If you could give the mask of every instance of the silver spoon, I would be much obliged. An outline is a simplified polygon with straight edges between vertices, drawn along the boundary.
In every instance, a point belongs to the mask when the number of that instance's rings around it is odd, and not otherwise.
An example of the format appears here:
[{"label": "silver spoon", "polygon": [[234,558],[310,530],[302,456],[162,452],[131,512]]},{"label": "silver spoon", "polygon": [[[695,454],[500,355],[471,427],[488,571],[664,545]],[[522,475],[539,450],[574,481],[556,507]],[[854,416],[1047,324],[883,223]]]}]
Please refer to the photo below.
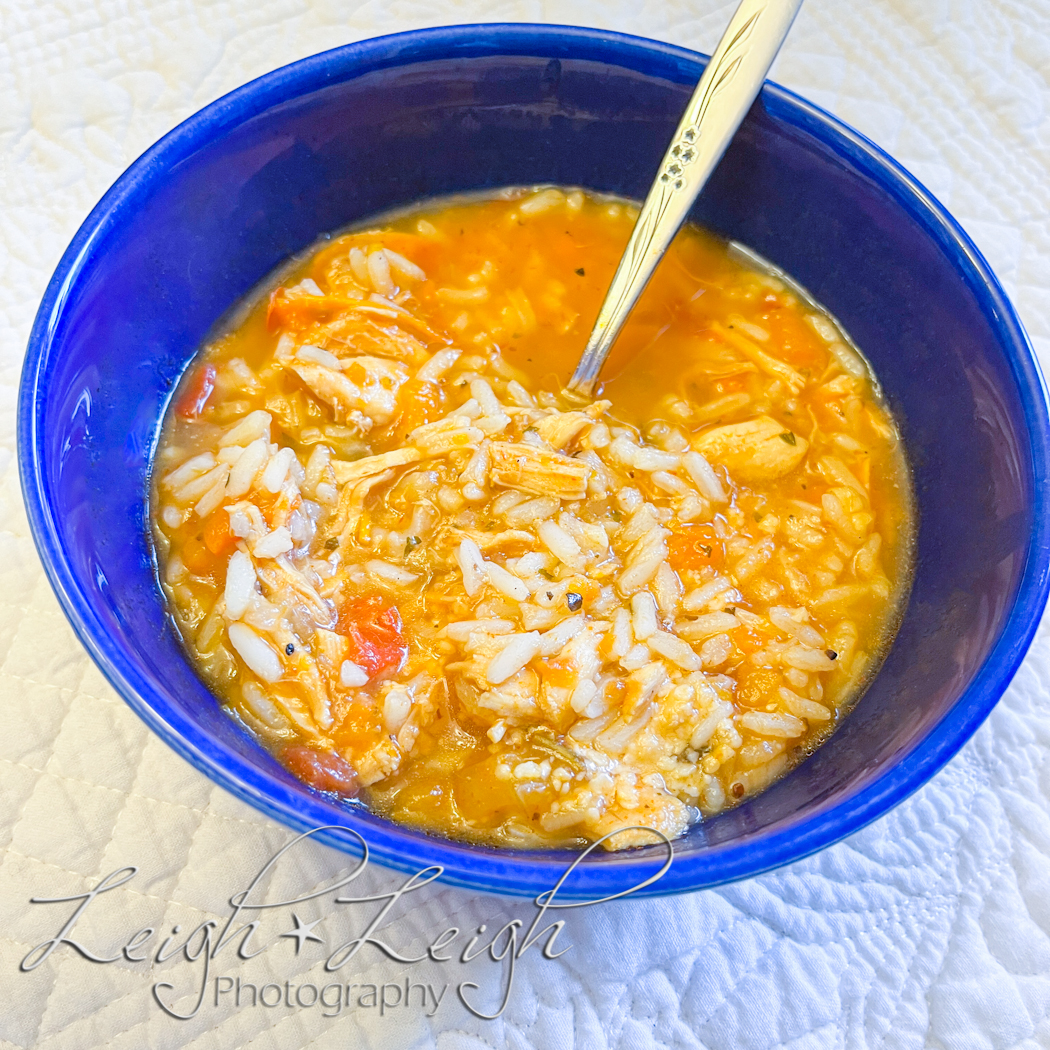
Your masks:
[{"label": "silver spoon", "polygon": [[601,369],[630,312],[761,89],[768,70],[786,38],[802,0],[743,0],[732,18],[688,104],[645,201],[580,360],[567,387],[567,392],[585,397],[592,396]]}]

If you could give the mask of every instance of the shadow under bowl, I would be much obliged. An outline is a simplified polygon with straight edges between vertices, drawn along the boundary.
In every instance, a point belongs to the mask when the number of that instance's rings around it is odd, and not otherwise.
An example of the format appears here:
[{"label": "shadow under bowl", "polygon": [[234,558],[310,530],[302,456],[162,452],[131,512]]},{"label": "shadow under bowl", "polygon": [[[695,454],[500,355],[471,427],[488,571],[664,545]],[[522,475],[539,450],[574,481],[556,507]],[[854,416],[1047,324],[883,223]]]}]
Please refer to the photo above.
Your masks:
[{"label": "shadow under bowl", "polygon": [[[207,776],[277,820],[301,830],[341,824],[361,832],[379,862],[408,872],[439,863],[448,881],[477,890],[530,896],[552,887],[573,859],[564,852],[494,850],[427,836],[315,794],[288,774],[226,715],[195,674],[166,615],[151,561],[146,504],[150,460],[167,400],[177,380],[217,320],[273,268],[326,232],[426,197],[507,185],[557,183],[642,198],[706,59],[653,41],[567,27],[482,24],[409,33],[342,47],[277,70],[220,99],[175,129],[126,171],[82,225],[51,280],[32,331],[20,390],[18,439],[23,489],[34,537],[53,586],[79,637],[114,687],[161,737]],[[914,586],[897,638],[874,682],[834,737],[767,792],[678,839],[671,869],[645,893],[683,892],[757,874],[818,851],[880,816],[928,780],[971,735],[1004,691],[1032,639],[1048,585],[1047,408],[1042,380],[1022,327],[988,266],[960,228],[918,183],[868,141],[790,92],[767,84],[691,217],[719,234],[746,244],[801,282],[845,327],[873,364],[902,428],[914,473],[919,525]],[[656,848],[587,856],[559,896],[586,901],[642,883],[664,856]],[[338,831],[317,837],[351,850]]]}]

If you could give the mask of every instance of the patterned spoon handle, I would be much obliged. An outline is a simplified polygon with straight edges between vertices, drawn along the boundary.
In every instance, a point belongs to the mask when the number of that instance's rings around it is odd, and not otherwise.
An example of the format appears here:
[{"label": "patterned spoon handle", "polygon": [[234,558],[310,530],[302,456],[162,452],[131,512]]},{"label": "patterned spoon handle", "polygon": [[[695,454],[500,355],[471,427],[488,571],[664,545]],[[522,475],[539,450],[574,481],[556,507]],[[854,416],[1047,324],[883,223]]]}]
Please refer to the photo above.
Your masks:
[{"label": "patterned spoon handle", "polygon": [[586,397],[592,396],[601,367],[633,307],[761,89],[764,79],[792,24],[803,0],[742,0],[686,108],[647,197],[602,306],[587,345],[567,388],[570,393]]}]

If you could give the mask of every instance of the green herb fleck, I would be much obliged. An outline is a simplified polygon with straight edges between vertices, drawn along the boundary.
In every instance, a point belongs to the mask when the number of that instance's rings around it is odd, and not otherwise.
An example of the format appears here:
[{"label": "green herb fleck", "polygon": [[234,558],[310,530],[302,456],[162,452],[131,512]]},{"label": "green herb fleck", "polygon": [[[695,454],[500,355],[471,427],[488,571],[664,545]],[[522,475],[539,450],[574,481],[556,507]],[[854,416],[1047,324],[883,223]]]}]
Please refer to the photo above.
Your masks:
[{"label": "green herb fleck", "polygon": [[778,436],[787,444],[793,446],[797,445],[796,437],[794,433],[790,431],[785,431]]},{"label": "green herb fleck", "polygon": [[339,545],[339,538],[334,536],[327,539],[324,544],[324,550],[333,551],[337,549]]},{"label": "green herb fleck", "polygon": [[539,569],[539,574],[545,578],[550,581],[554,581],[555,577],[552,573],[545,569]]},{"label": "green herb fleck", "polygon": [[623,517],[620,511],[614,509],[611,511],[611,515],[614,521],[618,523],[623,521]]},{"label": "green herb fleck", "polygon": [[404,556],[407,557],[414,548],[419,545],[421,541],[419,537],[415,536],[408,536],[405,543]]}]

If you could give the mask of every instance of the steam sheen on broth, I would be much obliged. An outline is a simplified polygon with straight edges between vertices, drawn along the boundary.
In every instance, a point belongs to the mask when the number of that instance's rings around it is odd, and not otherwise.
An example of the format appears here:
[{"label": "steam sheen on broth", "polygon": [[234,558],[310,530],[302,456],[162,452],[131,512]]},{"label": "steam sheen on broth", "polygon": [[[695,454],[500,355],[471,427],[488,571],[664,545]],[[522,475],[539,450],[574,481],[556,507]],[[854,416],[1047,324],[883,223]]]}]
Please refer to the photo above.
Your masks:
[{"label": "steam sheen on broth", "polygon": [[909,479],[898,432],[865,365],[834,322],[799,291],[704,231],[689,227],[679,234],[615,347],[598,401],[578,405],[562,394],[637,215],[632,203],[545,187],[433,203],[318,244],[269,283],[197,356],[172,400],[156,453],[152,513],[161,582],[189,654],[219,699],[297,776],[318,790],[359,799],[393,820],[452,837],[509,846],[580,845],[611,833],[609,849],[646,841],[632,826],[653,826],[671,837],[764,789],[825,739],[863,690],[892,636],[909,580],[912,522]]}]

